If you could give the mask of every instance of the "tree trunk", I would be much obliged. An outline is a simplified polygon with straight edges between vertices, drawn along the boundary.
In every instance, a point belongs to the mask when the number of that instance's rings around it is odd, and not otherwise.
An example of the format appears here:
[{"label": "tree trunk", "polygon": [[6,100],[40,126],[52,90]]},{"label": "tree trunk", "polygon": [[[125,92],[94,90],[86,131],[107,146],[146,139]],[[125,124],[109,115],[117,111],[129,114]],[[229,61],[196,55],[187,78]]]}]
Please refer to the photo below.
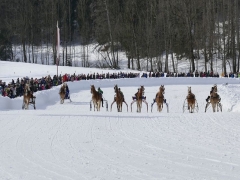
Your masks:
[{"label": "tree trunk", "polygon": [[23,49],[23,57],[24,59],[23,58],[24,62],[27,62],[26,47],[25,40],[22,41]]},{"label": "tree trunk", "polygon": [[175,68],[175,64],[174,60],[173,51],[171,54],[172,60],[172,65],[174,74],[176,72]]},{"label": "tree trunk", "polygon": [[128,64],[127,65],[128,69],[130,69],[130,56],[127,56],[128,60]]}]

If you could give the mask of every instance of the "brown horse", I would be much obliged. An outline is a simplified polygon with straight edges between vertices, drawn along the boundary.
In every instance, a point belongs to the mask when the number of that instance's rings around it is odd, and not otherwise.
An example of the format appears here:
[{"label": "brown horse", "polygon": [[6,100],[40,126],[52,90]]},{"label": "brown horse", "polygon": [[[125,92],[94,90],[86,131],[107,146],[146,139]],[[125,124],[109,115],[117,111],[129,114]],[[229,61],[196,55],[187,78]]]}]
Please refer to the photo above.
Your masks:
[{"label": "brown horse", "polygon": [[24,109],[28,109],[29,105],[30,99],[34,97],[33,96],[30,90],[29,84],[26,84],[24,88],[23,103],[23,107]]},{"label": "brown horse", "polygon": [[117,105],[117,108],[118,112],[122,112],[122,105],[123,101],[125,103],[127,107],[127,112],[128,110],[128,106],[124,99],[123,93],[121,92],[117,85],[115,85],[114,88],[114,90],[116,94],[114,98],[114,100],[111,105],[111,109],[112,111],[112,106],[115,101]]},{"label": "brown horse", "polygon": [[64,102],[65,97],[66,93],[66,85],[64,82],[60,89],[59,93],[60,97],[60,103],[63,104]]},{"label": "brown horse", "polygon": [[164,85],[161,85],[159,89],[159,91],[156,95],[157,110],[160,112],[162,111],[164,99],[164,95],[162,95],[166,92],[164,92],[165,90]]},{"label": "brown horse", "polygon": [[195,106],[196,101],[195,96],[191,91],[191,87],[188,87],[188,94],[186,98],[187,99],[188,107],[189,112],[192,113],[194,112]]},{"label": "brown horse", "polygon": [[101,94],[97,92],[94,85],[91,85],[92,100],[94,105],[94,112],[96,107],[97,112],[98,111],[100,111],[101,104],[102,96]]},{"label": "brown horse", "polygon": [[213,112],[216,112],[216,107],[218,112],[220,107],[220,110],[222,110],[222,107],[220,101],[221,100],[220,97],[217,92],[217,85],[214,85],[211,92],[210,97],[210,102],[207,102],[205,109],[205,113],[207,109],[207,108],[209,105],[210,103],[212,106]]},{"label": "brown horse", "polygon": [[137,108],[137,112],[141,112],[143,98],[144,94],[144,90],[145,90],[144,86],[141,86],[137,93],[136,94]]}]

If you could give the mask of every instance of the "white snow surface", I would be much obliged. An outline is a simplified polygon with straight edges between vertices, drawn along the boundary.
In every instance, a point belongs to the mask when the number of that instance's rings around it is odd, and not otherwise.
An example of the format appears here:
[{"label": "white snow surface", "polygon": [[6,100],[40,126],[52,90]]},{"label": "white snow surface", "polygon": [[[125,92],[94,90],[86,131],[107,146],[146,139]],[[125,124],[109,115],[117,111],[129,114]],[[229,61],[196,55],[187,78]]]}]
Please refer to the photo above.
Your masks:
[{"label": "white snow surface", "polygon": [[[36,111],[30,105],[29,110],[21,110],[22,98],[11,99],[4,97],[0,97],[0,179],[11,180],[98,180],[188,180],[240,180],[240,87],[238,79],[220,78],[137,78],[133,79],[97,80],[68,82],[72,101],[67,100],[61,105],[58,93],[60,86],[47,90],[35,93],[36,99]],[[56,70],[56,66],[51,66],[35,65],[31,64],[31,69],[23,63],[0,62],[0,79],[9,82],[13,79],[26,76],[33,77],[40,77],[48,75],[46,71],[53,75]],[[90,87],[91,83],[102,88],[104,98],[108,103],[108,112],[106,108],[106,102],[100,112],[90,111],[90,102],[91,98]],[[213,84],[217,84],[223,107],[223,112],[213,113],[210,107],[205,114],[206,99]],[[164,104],[162,113],[157,112],[155,103],[153,107],[153,112],[151,112],[151,104],[160,85],[165,85],[165,97],[169,105],[169,114]],[[136,102],[131,107],[132,97],[140,85],[144,85],[148,104],[148,113],[145,103],[140,114],[136,112]],[[199,111],[191,114],[186,110],[183,114],[183,106],[187,93],[187,86],[192,87],[192,92],[196,95]],[[123,103],[123,112],[117,112],[115,103],[111,111],[111,105],[114,95],[113,87],[116,83],[124,93],[128,108]],[[66,73],[73,73],[79,69],[60,67]],[[90,73],[96,69],[80,68],[81,73]],[[104,70],[98,70],[102,72],[109,72]],[[31,71],[30,75],[25,73]]]}]

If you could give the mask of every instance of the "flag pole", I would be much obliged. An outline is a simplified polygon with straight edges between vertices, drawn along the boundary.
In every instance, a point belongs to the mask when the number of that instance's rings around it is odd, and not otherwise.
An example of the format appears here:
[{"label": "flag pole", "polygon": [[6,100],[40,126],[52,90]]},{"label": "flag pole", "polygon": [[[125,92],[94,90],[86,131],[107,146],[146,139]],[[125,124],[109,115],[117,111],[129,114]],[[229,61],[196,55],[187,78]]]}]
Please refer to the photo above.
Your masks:
[{"label": "flag pole", "polygon": [[60,42],[60,31],[58,25],[58,20],[57,22],[57,56],[56,60],[57,70],[57,78],[58,76],[58,72],[59,58]]}]

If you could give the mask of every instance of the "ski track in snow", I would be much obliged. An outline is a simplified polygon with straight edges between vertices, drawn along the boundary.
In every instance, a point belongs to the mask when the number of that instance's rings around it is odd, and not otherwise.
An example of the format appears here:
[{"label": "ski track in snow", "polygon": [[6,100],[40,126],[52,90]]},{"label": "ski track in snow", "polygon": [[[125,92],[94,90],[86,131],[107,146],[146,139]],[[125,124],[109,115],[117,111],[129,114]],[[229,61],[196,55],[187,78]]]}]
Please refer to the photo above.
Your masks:
[{"label": "ski track in snow", "polygon": [[[211,108],[204,114],[205,102],[213,83],[205,85],[200,84],[187,84],[165,85],[165,97],[169,105],[169,113],[167,113],[165,104],[161,113],[156,112],[156,103],[153,107],[153,111],[151,114],[151,103],[160,85],[165,82],[156,83],[145,87],[148,105],[148,113],[144,103],[142,107],[142,113],[136,113],[136,103],[133,104],[133,112],[131,112],[131,97],[138,89],[134,84],[121,87],[128,105],[128,112],[124,103],[122,112],[118,114],[115,103],[111,113],[110,108],[114,95],[113,84],[117,82],[124,84],[124,80],[107,82],[96,82],[96,87],[101,83],[105,98],[108,102],[108,112],[105,105],[100,112],[89,111],[89,104],[91,97],[89,85],[84,86],[80,83],[69,83],[71,94],[72,104],[67,100],[61,105],[57,94],[59,86],[48,91],[38,92],[36,102],[37,110],[21,110],[21,99],[8,100],[8,106],[16,110],[4,109],[0,113],[0,128],[1,132],[0,143],[0,179],[47,180],[51,179],[66,180],[86,179],[99,180],[127,179],[136,180],[167,180],[171,179],[180,180],[223,180],[227,179],[239,180],[240,174],[240,120],[239,116],[240,106],[240,89],[238,84],[218,84],[218,91],[222,99],[223,112],[213,113]],[[190,85],[198,102],[199,112],[191,114],[187,111],[183,114],[183,103],[187,95],[187,88]]]}]

